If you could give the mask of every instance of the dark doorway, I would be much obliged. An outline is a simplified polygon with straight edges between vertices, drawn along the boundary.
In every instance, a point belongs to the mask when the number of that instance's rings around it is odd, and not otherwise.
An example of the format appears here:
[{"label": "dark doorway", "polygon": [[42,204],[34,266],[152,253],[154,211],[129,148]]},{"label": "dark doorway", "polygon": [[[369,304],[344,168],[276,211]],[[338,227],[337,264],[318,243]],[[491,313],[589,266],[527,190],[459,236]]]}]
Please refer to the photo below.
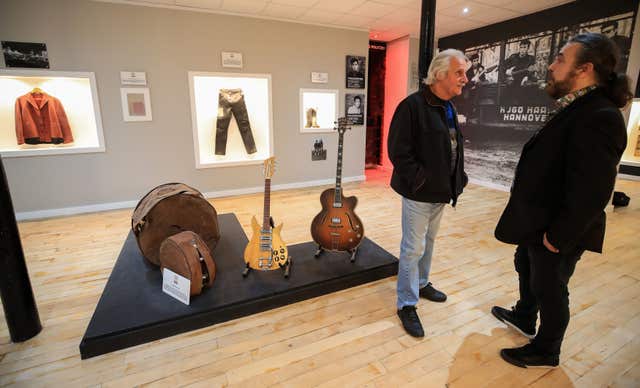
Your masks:
[{"label": "dark doorway", "polygon": [[368,104],[367,115],[365,168],[375,168],[381,164],[381,152],[382,130],[384,110],[385,82],[385,76],[386,42],[370,41],[369,46],[368,90],[368,93],[366,100]]}]

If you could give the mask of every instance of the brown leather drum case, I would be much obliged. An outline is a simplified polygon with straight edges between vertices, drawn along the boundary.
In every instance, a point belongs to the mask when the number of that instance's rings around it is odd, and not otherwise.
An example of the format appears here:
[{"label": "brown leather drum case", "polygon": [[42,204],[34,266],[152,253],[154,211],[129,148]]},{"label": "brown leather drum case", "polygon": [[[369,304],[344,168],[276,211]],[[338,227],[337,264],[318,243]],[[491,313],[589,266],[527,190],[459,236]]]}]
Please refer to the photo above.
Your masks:
[{"label": "brown leather drum case", "polygon": [[159,257],[161,269],[167,268],[191,281],[190,295],[192,296],[201,294],[203,288],[211,286],[215,278],[216,270],[216,266],[206,243],[195,233],[191,231],[185,231],[169,237],[164,240],[161,245],[159,251]]},{"label": "brown leather drum case", "polygon": [[161,243],[168,237],[187,230],[197,233],[205,242],[211,253],[214,249],[220,237],[216,210],[203,196],[198,190],[181,183],[167,183],[154,188],[140,200],[132,215],[132,229],[134,233],[139,247],[144,257],[153,264],[159,265],[159,251]]}]

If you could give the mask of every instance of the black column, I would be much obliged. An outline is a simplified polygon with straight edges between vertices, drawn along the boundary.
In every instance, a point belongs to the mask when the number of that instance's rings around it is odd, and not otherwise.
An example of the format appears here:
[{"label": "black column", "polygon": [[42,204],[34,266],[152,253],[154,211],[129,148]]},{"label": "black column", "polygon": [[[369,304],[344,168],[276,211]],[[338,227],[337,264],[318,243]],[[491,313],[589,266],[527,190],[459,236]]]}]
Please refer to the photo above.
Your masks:
[{"label": "black column", "polygon": [[419,52],[419,67],[420,87],[424,86],[422,80],[427,76],[428,68],[434,55],[435,47],[434,39],[436,6],[436,0],[422,0],[421,13],[420,39]]},{"label": "black column", "polygon": [[17,342],[24,341],[38,334],[42,328],[32,290],[20,239],[4,167],[0,155],[0,294],[8,327],[12,341]]}]

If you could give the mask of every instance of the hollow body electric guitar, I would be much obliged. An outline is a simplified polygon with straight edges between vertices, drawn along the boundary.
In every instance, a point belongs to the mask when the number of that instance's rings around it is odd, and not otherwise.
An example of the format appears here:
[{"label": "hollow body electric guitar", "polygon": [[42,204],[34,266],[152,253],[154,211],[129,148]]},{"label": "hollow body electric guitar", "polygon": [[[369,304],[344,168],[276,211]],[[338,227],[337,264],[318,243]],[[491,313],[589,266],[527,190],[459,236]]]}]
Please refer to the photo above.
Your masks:
[{"label": "hollow body electric guitar", "polygon": [[358,199],[354,196],[344,198],[341,185],[341,177],[344,133],[349,128],[347,118],[338,118],[338,126],[337,130],[339,134],[336,181],[335,187],[323,191],[320,197],[322,208],[321,212],[314,217],[311,226],[311,234],[313,239],[318,245],[317,258],[323,250],[340,251],[352,252],[351,261],[354,261],[357,248],[364,237],[364,229],[361,221],[354,211]]},{"label": "hollow body electric guitar", "polygon": [[288,277],[290,261],[288,254],[288,250],[280,235],[282,228],[282,223],[275,228],[270,213],[270,194],[271,180],[274,170],[275,158],[271,157],[264,161],[265,177],[264,202],[263,221],[262,226],[259,225],[255,216],[252,217],[251,225],[253,231],[252,236],[245,249],[244,254],[244,258],[247,267],[243,273],[245,277],[250,269],[265,271],[279,269],[285,269],[285,277]]}]

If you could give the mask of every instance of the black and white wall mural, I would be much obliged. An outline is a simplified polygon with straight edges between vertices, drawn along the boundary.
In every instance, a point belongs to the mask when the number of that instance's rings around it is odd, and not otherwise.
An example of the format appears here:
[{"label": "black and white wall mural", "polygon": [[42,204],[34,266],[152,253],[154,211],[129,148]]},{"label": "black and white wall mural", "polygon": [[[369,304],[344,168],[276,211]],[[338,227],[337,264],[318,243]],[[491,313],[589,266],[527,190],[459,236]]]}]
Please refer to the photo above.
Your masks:
[{"label": "black and white wall mural", "polygon": [[554,102],[544,91],[548,67],[561,47],[574,35],[585,32],[598,32],[610,36],[619,46],[622,56],[618,71],[625,72],[628,61],[638,1],[613,1],[612,5],[588,0],[572,3],[516,19],[475,30],[439,39],[439,49],[456,48],[465,52],[472,64],[467,73],[468,83],[463,90],[463,94],[454,100],[459,113],[465,139],[465,168],[472,180],[507,189],[510,185],[522,147],[532,134],[543,125],[554,106]]}]

